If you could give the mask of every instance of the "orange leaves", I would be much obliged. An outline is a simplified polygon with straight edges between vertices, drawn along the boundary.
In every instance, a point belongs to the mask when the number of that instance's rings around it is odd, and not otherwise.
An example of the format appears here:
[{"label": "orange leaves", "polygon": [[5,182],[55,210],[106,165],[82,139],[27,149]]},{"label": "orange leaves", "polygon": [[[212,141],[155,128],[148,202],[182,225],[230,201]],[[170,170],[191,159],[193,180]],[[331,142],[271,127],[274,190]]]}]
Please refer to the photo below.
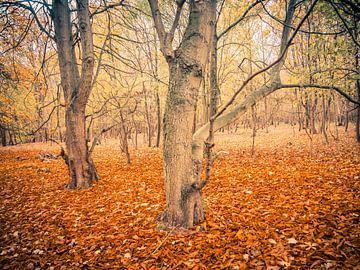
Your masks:
[{"label": "orange leaves", "polygon": [[257,158],[250,157],[243,153],[241,146],[233,147],[227,157],[220,157],[214,168],[214,176],[204,190],[206,221],[192,230],[177,232],[159,231],[155,221],[165,204],[162,177],[162,164],[160,151],[139,149],[134,156],[133,164],[129,166],[117,149],[100,146],[93,155],[102,179],[92,189],[71,191],[63,188],[68,181],[66,168],[61,160],[41,161],[38,157],[39,151],[55,151],[54,148],[33,145],[0,149],[0,263],[4,269],[162,269],[261,269],[276,270],[288,268],[295,269],[352,269],[358,265],[359,233],[359,174],[360,168],[359,147],[347,139],[328,149],[317,144],[319,156],[309,155],[294,142],[291,148],[278,146],[276,154],[270,147],[257,151]]}]

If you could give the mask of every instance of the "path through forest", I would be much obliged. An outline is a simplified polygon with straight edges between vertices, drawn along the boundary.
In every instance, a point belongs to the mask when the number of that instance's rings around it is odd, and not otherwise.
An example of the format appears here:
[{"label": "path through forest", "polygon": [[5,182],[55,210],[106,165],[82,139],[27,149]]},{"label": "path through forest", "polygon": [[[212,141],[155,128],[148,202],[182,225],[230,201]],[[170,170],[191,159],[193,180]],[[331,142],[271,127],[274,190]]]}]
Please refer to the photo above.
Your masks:
[{"label": "path through forest", "polygon": [[320,135],[315,136],[311,151],[308,137],[288,129],[258,136],[255,157],[250,156],[250,139],[248,134],[219,135],[217,149],[223,151],[215,165],[212,178],[205,190],[206,222],[189,231],[167,232],[156,226],[155,219],[164,207],[165,201],[162,180],[162,163],[160,150],[147,148],[136,150],[132,149],[133,163],[129,166],[118,148],[102,144],[95,150],[94,157],[101,179],[91,190],[67,190],[63,187],[68,181],[66,167],[61,159],[41,161],[38,154],[45,151],[56,153],[60,150],[55,146],[37,144],[0,148],[0,268],[5,269],[214,269],[281,269],[289,267],[293,269],[360,269],[360,228],[359,224],[360,206],[360,146],[356,143],[352,132],[341,134],[340,141],[323,144]]}]

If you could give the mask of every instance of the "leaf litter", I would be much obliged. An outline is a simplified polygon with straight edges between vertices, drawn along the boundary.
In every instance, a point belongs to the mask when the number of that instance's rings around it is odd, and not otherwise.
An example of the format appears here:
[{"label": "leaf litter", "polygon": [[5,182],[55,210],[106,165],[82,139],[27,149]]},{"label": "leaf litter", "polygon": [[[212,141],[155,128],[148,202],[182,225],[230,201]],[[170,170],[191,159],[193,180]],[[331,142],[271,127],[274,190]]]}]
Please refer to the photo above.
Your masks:
[{"label": "leaf litter", "polygon": [[156,219],[165,206],[165,195],[163,189],[161,151],[156,149],[145,149],[133,150],[133,163],[129,166],[118,148],[100,145],[93,156],[102,179],[91,190],[68,190],[63,187],[68,180],[66,167],[59,158],[46,162],[39,159],[39,152],[44,151],[55,154],[59,150],[54,146],[33,144],[0,149],[0,268],[5,269],[269,269],[360,269],[360,218],[360,186],[359,181],[360,163],[359,146],[349,134],[344,134],[339,141],[324,145],[321,140],[313,142],[311,152],[305,136],[293,138],[272,134],[257,138],[256,156],[251,157],[249,144],[242,142],[242,135],[220,135],[221,142],[216,147],[228,152],[216,161],[211,180],[204,190],[204,202],[206,213],[206,221],[190,230],[182,231],[164,231],[157,228]]}]

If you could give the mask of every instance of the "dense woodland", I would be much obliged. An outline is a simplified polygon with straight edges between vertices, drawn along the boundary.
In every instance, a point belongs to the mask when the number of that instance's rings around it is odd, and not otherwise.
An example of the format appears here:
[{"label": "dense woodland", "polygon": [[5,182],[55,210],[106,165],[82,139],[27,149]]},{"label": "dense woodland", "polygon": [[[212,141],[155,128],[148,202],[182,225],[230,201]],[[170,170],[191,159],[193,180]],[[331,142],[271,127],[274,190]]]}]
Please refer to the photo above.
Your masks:
[{"label": "dense woodland", "polygon": [[[89,189],[98,194],[104,187],[108,195],[112,187],[116,195],[123,187],[113,164],[133,181],[140,170],[147,176],[144,186],[162,185],[164,199],[155,198],[153,203],[165,206],[156,211],[156,230],[168,232],[155,249],[145,243],[139,250],[128,247],[121,251],[119,265],[164,268],[170,267],[193,268],[193,262],[169,259],[164,265],[153,258],[169,237],[176,233],[189,234],[217,230],[224,224],[228,235],[227,211],[219,217],[210,209],[217,203],[203,200],[203,192],[217,199],[215,183],[221,188],[218,175],[225,174],[223,185],[232,190],[231,179],[235,177],[229,166],[245,177],[252,174],[265,174],[271,178],[264,186],[271,189],[270,183],[291,193],[291,186],[284,186],[272,178],[274,168],[264,172],[261,163],[286,168],[285,160],[294,166],[302,157],[318,175],[314,188],[320,188],[326,170],[345,161],[346,177],[339,170],[324,178],[335,184],[337,175],[344,180],[344,193],[339,189],[333,192],[342,198],[351,186],[355,202],[338,210],[353,213],[358,205],[359,146],[360,140],[360,39],[359,35],[360,5],[357,0],[246,0],[135,0],[96,0],[1,0],[0,6],[0,133],[4,165],[12,160],[22,168],[21,162],[34,159],[36,174],[49,173],[55,168],[62,182],[62,204],[71,204],[68,196],[83,197]],[[242,269],[278,269],[291,266],[330,269],[334,267],[358,267],[359,243],[351,241],[360,232],[349,229],[346,233],[335,227],[345,238],[332,238],[337,251],[330,251],[332,259],[319,261],[320,255],[309,252],[292,254],[280,243],[287,242],[292,248],[298,241],[291,235],[285,237],[271,236],[269,244],[277,246],[275,254],[264,249],[262,259],[253,251],[245,251],[242,264],[225,263],[225,259],[200,260],[199,269],[212,265]],[[237,240],[251,246],[259,246],[265,229],[234,229]],[[8,166],[3,165],[3,194],[6,205],[14,176]],[[106,261],[92,264],[80,258],[90,254],[76,255],[76,264],[62,264],[68,267],[93,266],[107,269]],[[297,191],[307,178],[291,174],[287,176]],[[41,184],[45,206],[51,196],[44,189],[54,187],[42,177]],[[136,209],[152,203],[141,201],[150,196],[146,189],[138,192],[146,197],[135,201]],[[27,258],[12,267],[28,266],[34,269],[39,265]],[[309,250],[316,250],[326,242],[309,242]],[[288,200],[298,207],[297,199],[286,194],[281,200]],[[257,189],[253,186],[240,192],[250,196]],[[132,255],[144,250],[148,251],[140,261]],[[10,232],[1,238],[8,243],[10,234],[19,239],[18,233]],[[1,222],[9,230],[9,224],[3,211]],[[33,187],[27,182],[23,187],[32,195]],[[106,247],[90,247],[99,255]],[[350,229],[355,221],[344,215]],[[4,245],[0,257],[10,255]],[[43,167],[41,162],[53,162],[51,168]],[[20,169],[19,173],[31,175],[31,170]],[[133,240],[139,240],[139,234],[131,232]],[[36,176],[30,180],[39,189]],[[40,261],[40,269],[51,266]],[[7,258],[3,262],[10,267],[11,260]],[[339,163],[331,159],[331,150]],[[347,244],[347,249],[341,253],[339,249]],[[322,169],[315,162],[325,162]],[[275,145],[276,136],[283,141]],[[240,170],[234,159],[244,166]],[[319,193],[328,195],[329,189]],[[231,206],[231,195],[226,195]]]}]

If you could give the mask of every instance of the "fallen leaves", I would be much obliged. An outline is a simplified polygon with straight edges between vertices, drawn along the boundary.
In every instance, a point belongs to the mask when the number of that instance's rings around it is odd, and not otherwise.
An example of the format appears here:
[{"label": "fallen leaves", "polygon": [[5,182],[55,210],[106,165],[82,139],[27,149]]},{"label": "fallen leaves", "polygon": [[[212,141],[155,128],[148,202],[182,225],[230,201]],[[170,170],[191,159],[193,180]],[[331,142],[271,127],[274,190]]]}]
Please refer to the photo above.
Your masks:
[{"label": "fallen leaves", "polygon": [[[0,264],[3,269],[184,269],[262,269],[275,270],[287,268],[296,269],[355,269],[359,267],[360,231],[359,173],[360,167],[359,147],[350,137],[329,146],[315,145],[317,154],[305,151],[303,145],[307,143],[300,139],[285,147],[287,141],[283,139],[283,143],[267,138],[267,146],[258,147],[255,158],[248,155],[235,138],[236,146],[228,142],[217,147],[228,151],[228,155],[220,156],[215,165],[213,177],[204,191],[204,201],[207,220],[192,230],[178,233],[160,230],[155,221],[165,205],[165,195],[163,191],[161,154],[159,150],[141,149],[134,152],[132,165],[128,165],[118,149],[107,147],[98,147],[94,158],[102,178],[92,189],[71,191],[63,188],[68,179],[66,168],[61,159],[52,159],[45,162],[38,158],[40,150],[45,152],[43,144],[39,148],[22,146],[1,149],[0,162]],[[56,153],[56,148],[48,147],[47,151]]]}]

